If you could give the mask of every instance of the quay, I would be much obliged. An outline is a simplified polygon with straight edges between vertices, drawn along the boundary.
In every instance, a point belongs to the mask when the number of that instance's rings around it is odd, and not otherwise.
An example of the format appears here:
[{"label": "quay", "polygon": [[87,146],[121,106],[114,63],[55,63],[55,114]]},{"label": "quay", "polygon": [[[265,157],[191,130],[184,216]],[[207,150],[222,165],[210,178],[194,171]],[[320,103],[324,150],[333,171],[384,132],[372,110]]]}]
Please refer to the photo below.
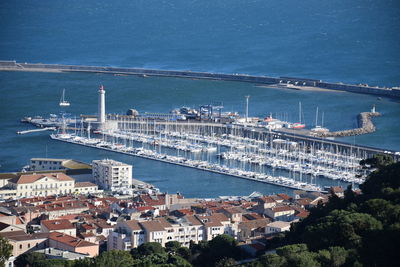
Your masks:
[{"label": "quay", "polygon": [[100,73],[106,73],[118,75],[135,75],[143,77],[153,76],[166,77],[173,77],[197,79],[219,80],[245,82],[262,85],[292,85],[298,88],[303,87],[321,89],[327,89],[341,91],[346,91],[356,93],[369,94],[388,97],[400,97],[400,87],[395,87],[388,88],[386,87],[370,86],[366,84],[362,84],[354,85],[350,84],[325,82],[321,80],[315,79],[288,77],[278,77],[258,76],[243,74],[227,74],[221,73],[199,72],[190,71],[146,69],[138,68],[124,68],[104,66],[65,65],[57,64],[27,63],[18,63],[15,61],[3,61],[0,61],[0,71],[15,71],[60,72],[77,72]]}]

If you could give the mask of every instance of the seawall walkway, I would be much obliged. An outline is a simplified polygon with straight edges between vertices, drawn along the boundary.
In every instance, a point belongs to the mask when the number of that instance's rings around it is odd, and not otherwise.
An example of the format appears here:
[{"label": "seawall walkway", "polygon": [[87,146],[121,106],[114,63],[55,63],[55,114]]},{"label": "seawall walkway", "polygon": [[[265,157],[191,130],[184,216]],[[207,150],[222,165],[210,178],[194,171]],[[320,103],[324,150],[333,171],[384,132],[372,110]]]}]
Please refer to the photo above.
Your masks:
[{"label": "seawall walkway", "polygon": [[130,68],[107,67],[95,66],[63,65],[58,64],[26,63],[18,63],[15,61],[0,61],[0,71],[27,71],[50,72],[80,72],[105,73],[127,75],[138,75],[143,77],[148,76],[174,77],[198,79],[220,80],[231,81],[248,82],[256,84],[278,84],[293,85],[299,87],[309,87],[342,91],[347,91],[356,93],[371,94],[380,96],[395,97],[400,98],[400,87],[395,87],[390,88],[382,87],[372,87],[365,84],[354,85],[339,83],[330,83],[319,80],[302,78],[286,77],[255,76],[243,74],[230,74],[203,72],[168,70],[158,70],[152,69]]}]

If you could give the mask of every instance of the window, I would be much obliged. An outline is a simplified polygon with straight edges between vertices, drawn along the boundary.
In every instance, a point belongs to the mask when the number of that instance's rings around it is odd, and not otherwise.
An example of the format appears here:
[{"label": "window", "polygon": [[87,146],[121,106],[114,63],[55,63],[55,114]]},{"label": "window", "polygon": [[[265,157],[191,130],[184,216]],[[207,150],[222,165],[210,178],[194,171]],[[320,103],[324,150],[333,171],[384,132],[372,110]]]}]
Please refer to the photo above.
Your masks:
[{"label": "window", "polygon": [[22,249],[22,244],[20,244],[19,248]]},{"label": "window", "polygon": [[27,247],[30,248],[31,246],[29,242]]}]

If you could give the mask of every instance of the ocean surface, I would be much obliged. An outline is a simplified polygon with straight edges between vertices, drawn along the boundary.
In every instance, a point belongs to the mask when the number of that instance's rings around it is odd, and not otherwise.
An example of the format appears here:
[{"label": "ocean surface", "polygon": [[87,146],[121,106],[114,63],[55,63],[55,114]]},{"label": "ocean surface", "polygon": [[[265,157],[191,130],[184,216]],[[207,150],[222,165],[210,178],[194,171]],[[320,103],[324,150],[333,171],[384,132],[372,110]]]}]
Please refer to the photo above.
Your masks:
[{"label": "ocean surface", "polygon": [[[400,86],[400,4],[396,1],[368,1],[364,0],[346,1],[305,1],[191,0],[157,1],[152,0],[120,1],[33,1],[0,1],[0,59],[23,62],[98,65],[238,73],[274,76],[289,76],[321,79],[327,81],[389,86]],[[316,108],[324,115],[324,126],[336,130],[355,127],[357,114],[371,109],[374,103],[383,116],[374,120],[378,130],[371,134],[341,139],[351,143],[368,145],[400,151],[400,109],[399,100],[342,92],[320,92],[265,88],[244,83],[168,78],[145,78],[95,74],[0,72],[0,172],[15,171],[26,165],[31,157],[49,157],[72,158],[88,162],[94,159],[111,158],[133,164],[135,178],[153,183],[163,191],[174,192],[178,191],[189,197],[213,197],[223,195],[245,195],[258,191],[266,194],[292,191],[283,188],[117,154],[53,141],[44,132],[20,136],[16,132],[30,127],[18,121],[24,116],[45,115],[61,112],[58,103],[62,90],[66,87],[66,98],[72,103],[67,111],[73,114],[95,114],[97,110],[97,91],[99,84],[105,84],[108,113],[125,113],[127,109],[134,108],[141,112],[166,112],[183,105],[196,106],[222,100],[226,110],[244,112],[245,95],[250,95],[250,116],[263,116],[270,115],[294,121],[298,121],[298,101],[302,102],[305,121],[308,126],[314,125]]]}]

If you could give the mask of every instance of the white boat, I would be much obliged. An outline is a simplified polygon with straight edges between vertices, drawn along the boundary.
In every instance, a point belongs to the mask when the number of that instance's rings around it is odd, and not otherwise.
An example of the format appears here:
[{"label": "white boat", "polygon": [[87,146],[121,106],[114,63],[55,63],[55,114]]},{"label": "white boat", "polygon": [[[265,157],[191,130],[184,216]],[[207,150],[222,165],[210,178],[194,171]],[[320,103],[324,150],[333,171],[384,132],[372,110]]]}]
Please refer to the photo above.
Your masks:
[{"label": "white boat", "polygon": [[66,106],[70,106],[70,103],[69,102],[65,100],[65,89],[63,89],[62,96],[59,103],[59,106],[66,107]]}]

